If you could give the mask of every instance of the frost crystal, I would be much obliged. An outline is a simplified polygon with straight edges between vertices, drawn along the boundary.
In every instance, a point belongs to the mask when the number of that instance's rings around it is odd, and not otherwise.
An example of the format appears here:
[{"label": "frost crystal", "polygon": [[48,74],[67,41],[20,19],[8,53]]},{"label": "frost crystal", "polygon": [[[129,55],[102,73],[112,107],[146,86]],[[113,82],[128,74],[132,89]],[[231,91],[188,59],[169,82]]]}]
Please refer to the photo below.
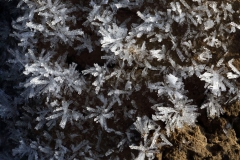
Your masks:
[{"label": "frost crystal", "polygon": [[199,76],[200,79],[205,81],[206,82],[205,87],[205,88],[209,88],[212,92],[213,94],[217,96],[221,96],[221,91],[226,91],[226,87],[223,80],[226,79],[221,75],[225,72],[224,70],[225,68],[223,67],[218,70],[214,70],[212,65],[212,67],[211,68],[207,67],[206,70],[208,71]]},{"label": "frost crystal", "polygon": [[103,84],[105,81],[105,74],[107,73],[106,68],[106,66],[101,67],[97,64],[94,64],[95,67],[93,67],[89,69],[88,69],[81,72],[85,75],[87,74],[91,74],[95,77],[97,77],[95,81],[91,84],[93,85],[97,88],[95,90],[96,92],[97,93],[98,93],[100,89],[100,88]]},{"label": "frost crystal", "polygon": [[183,98],[183,92],[184,94],[183,86],[184,86],[181,80],[177,77],[171,74],[167,75],[166,75],[165,79],[165,83],[161,82],[158,82],[153,84],[149,83],[148,86],[148,88],[153,90],[157,90],[158,94],[158,96],[162,96],[163,94],[171,96],[174,96],[180,99]]},{"label": "frost crystal", "polygon": [[213,27],[214,25],[214,24],[213,20],[209,20],[204,23],[205,29],[206,30],[207,30]]},{"label": "frost crystal", "polygon": [[201,61],[207,61],[212,58],[212,55],[209,49],[206,48],[205,47],[203,52],[199,54],[198,59]]},{"label": "frost crystal", "polygon": [[94,120],[96,123],[100,123],[101,127],[107,131],[107,132],[111,132],[113,130],[109,128],[108,128],[106,120],[111,118],[114,117],[114,111],[110,111],[112,108],[115,102],[116,101],[112,101],[112,103],[108,104],[108,99],[104,98],[103,95],[101,95],[97,97],[102,101],[103,104],[104,102],[103,106],[96,106],[96,108],[87,107],[87,109],[89,112],[88,118],[93,118],[94,116]]},{"label": "frost crystal", "polygon": [[72,111],[68,109],[69,105],[73,102],[70,102],[62,101],[62,106],[58,108],[53,111],[54,114],[46,118],[48,120],[55,119],[61,116],[62,116],[62,118],[60,124],[59,124],[61,128],[65,128],[67,121],[67,120],[72,118],[71,112]]},{"label": "frost crystal", "polygon": [[[129,146],[131,149],[138,150],[140,151],[136,159],[137,160],[143,160],[146,158],[148,158],[148,160],[152,160],[155,158],[155,154],[160,152],[159,151],[158,148],[160,148],[165,145],[169,145],[172,146],[172,144],[168,141],[164,135],[160,133],[160,128],[156,123],[151,120],[146,116],[142,116],[144,117],[137,117],[137,119],[135,123],[134,124],[137,130],[137,131],[141,133],[143,139],[143,143],[141,142],[140,141],[140,146],[131,145]],[[150,138],[149,134],[151,130],[154,130],[153,136]],[[160,136],[163,142],[159,143],[158,140]]]},{"label": "frost crystal", "polygon": [[[79,94],[81,94],[83,85],[85,84],[84,79],[79,77],[79,74],[75,69],[77,65],[75,64],[70,65],[69,68],[64,68],[66,67],[61,66],[61,62],[55,62],[55,64],[50,63],[49,60],[51,58],[50,54],[52,54],[50,52],[44,56],[43,57],[44,52],[43,50],[40,56],[41,57],[35,57],[34,51],[30,50],[29,49],[29,63],[25,66],[25,70],[23,73],[26,75],[31,75],[31,76],[24,85],[27,89],[29,91],[27,96],[31,98],[32,97],[36,95],[36,96],[44,93],[51,93],[54,95],[65,93],[71,94],[75,91]],[[33,62],[35,63],[31,62],[30,61],[35,61]]]},{"label": "frost crystal", "polygon": [[208,116],[214,118],[215,116],[219,117],[221,113],[222,115],[224,112],[224,111],[219,103],[220,101],[221,100],[217,97],[213,95],[208,95],[208,99],[206,103],[204,103],[201,107],[201,109],[206,108],[207,108],[207,112]]},{"label": "frost crystal", "polygon": [[197,106],[188,104],[193,101],[191,100],[187,100],[187,98],[180,99],[171,97],[172,107],[166,107],[161,104],[157,104],[151,107],[156,110],[156,114],[152,116],[153,120],[157,121],[159,120],[165,122],[166,125],[167,135],[170,136],[170,132],[175,130],[175,128],[181,128],[186,124],[190,126],[191,126],[195,125],[196,119],[199,114],[197,112]]},{"label": "frost crystal", "polygon": [[234,79],[239,77],[240,76],[240,72],[238,70],[232,63],[234,60],[235,59],[230,59],[232,60],[228,61],[228,64],[229,66],[235,74],[231,73],[233,72],[229,72],[228,71],[227,76],[229,79]]},{"label": "frost crystal", "polygon": [[134,126],[135,126],[137,131],[141,133],[142,137],[144,140],[145,142],[148,136],[150,131],[156,129],[157,125],[151,120],[146,116],[142,116],[144,117],[137,117],[137,119],[135,123],[134,121]]},{"label": "frost crystal", "polygon": [[127,33],[127,29],[124,28],[120,26],[119,28],[116,24],[111,25],[113,26],[106,26],[105,28],[101,27],[100,26],[100,31],[99,31],[103,37],[103,39],[101,41],[102,47],[106,50],[111,50],[112,52],[116,52],[117,50],[122,48],[123,46],[122,42],[125,37],[126,37]]}]

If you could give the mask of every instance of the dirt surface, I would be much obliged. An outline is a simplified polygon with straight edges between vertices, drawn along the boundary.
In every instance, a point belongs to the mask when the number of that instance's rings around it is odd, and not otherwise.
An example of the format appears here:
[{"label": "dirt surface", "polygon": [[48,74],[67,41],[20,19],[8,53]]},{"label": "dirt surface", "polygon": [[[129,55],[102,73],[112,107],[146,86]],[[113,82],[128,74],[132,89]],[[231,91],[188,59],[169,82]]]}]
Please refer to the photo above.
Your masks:
[{"label": "dirt surface", "polygon": [[[211,121],[208,127],[204,128],[199,125],[193,128],[186,127],[173,133],[172,137],[170,137],[170,141],[173,143],[173,147],[164,150],[162,156],[157,159],[177,159],[181,160],[188,159],[194,160],[207,159],[211,160],[228,159],[240,159],[240,146],[238,143],[238,139],[235,132],[231,127],[227,128],[226,119],[222,118]],[[220,127],[217,125],[222,125]]]}]

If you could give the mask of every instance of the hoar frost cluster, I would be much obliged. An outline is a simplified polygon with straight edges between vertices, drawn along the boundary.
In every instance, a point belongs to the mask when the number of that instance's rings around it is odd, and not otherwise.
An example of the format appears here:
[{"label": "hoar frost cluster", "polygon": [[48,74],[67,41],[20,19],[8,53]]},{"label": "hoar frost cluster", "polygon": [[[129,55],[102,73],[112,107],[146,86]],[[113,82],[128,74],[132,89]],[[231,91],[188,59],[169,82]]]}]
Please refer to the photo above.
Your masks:
[{"label": "hoar frost cluster", "polygon": [[[235,62],[237,58],[229,57],[233,36],[240,30],[239,17],[239,9],[231,5],[236,1],[176,0],[169,1],[163,0],[89,0],[85,1],[63,0],[20,0],[15,8],[20,16],[13,18],[11,23],[12,31],[5,35],[15,39],[14,44],[9,46],[1,53],[3,57],[1,61],[0,76],[2,84],[0,90],[0,113],[1,121],[7,125],[6,129],[10,134],[6,138],[10,144],[0,155],[1,160],[25,158],[30,160],[45,159],[69,160],[86,159],[90,160],[105,159],[135,159],[139,160],[152,159],[166,147],[174,145],[168,140],[176,130],[183,129],[187,126],[194,127],[201,110],[205,110],[208,117],[212,119],[224,114],[224,106],[240,99],[237,83],[240,73]],[[205,83],[204,88],[202,103],[197,103],[194,99],[188,97],[191,93],[185,82],[195,76]],[[84,66],[77,61],[88,61],[89,57],[93,57],[99,53],[104,63],[93,62]],[[15,94],[10,92],[8,82],[14,85]],[[0,35],[6,34],[6,29],[0,29]],[[7,0],[3,3],[12,3]]]}]

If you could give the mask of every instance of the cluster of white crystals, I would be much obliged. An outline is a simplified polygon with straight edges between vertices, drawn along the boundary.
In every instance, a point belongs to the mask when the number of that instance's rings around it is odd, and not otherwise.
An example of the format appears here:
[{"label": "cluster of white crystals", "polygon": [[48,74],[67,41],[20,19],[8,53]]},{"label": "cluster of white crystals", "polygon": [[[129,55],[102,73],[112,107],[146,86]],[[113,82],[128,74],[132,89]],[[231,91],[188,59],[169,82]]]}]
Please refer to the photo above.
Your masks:
[{"label": "cluster of white crystals", "polygon": [[[208,118],[218,118],[224,113],[224,105],[240,100],[240,89],[237,83],[240,73],[236,65],[236,57],[226,58],[230,52],[231,41],[240,28],[239,19],[239,8],[235,9],[232,4],[235,0],[230,1],[226,0],[215,1],[199,0],[133,0],[93,0],[85,1],[63,0],[20,0],[18,7],[21,8],[23,14],[17,20],[12,22],[14,32],[10,34],[20,42],[16,48],[8,51],[16,58],[9,60],[25,77],[25,81],[17,87],[25,88],[21,95],[23,104],[8,106],[10,99],[0,88],[0,95],[2,100],[0,104],[0,118],[7,119],[16,115],[17,109],[20,114],[20,118],[16,118],[16,123],[10,129],[18,131],[9,136],[16,144],[9,156],[13,155],[12,159],[18,157],[31,160],[55,159],[60,160],[78,160],[83,159],[90,160],[107,159],[111,160],[130,159],[142,160],[147,159],[151,160],[166,147],[171,147],[173,144],[167,140],[176,130],[197,125],[197,119],[202,109],[206,111]],[[205,84],[204,89],[202,103],[197,103],[194,98],[188,98],[194,88],[189,88],[186,82],[194,77]],[[93,58],[97,52],[102,53],[103,63],[94,62],[91,66],[84,66],[84,70],[77,69],[77,55],[82,63],[81,54],[87,53]],[[69,63],[68,58],[76,54],[75,61]],[[196,80],[195,85],[201,88]],[[6,156],[0,153],[0,157]]]}]

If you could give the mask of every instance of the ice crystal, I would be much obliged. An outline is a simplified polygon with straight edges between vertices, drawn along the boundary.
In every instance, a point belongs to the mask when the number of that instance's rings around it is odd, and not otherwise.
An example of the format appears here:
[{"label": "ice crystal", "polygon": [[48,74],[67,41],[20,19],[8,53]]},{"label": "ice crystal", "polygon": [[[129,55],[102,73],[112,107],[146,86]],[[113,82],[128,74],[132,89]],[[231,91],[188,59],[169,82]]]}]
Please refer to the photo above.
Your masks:
[{"label": "ice crystal", "polygon": [[179,129],[183,127],[185,124],[191,126],[195,125],[196,119],[199,114],[197,112],[197,107],[196,105],[192,105],[188,104],[193,101],[192,100],[188,100],[185,97],[182,99],[171,97],[171,100],[172,106],[166,107],[161,104],[157,104],[151,107],[156,110],[156,114],[152,116],[153,120],[157,121],[159,120],[165,122],[166,125],[167,135],[170,136],[171,131],[174,131],[176,127],[177,128]]},{"label": "ice crystal", "polygon": [[[68,91],[68,94],[75,92],[79,93],[77,94],[81,94],[82,90],[83,89],[81,89],[84,84],[84,79],[83,79],[79,77],[79,73],[75,70],[77,64],[73,64],[68,67],[70,68],[66,68],[62,66],[61,67],[62,63],[55,62],[55,64],[50,63],[49,60],[51,58],[50,54],[52,54],[49,52],[44,56],[43,57],[44,51],[42,51],[40,56],[36,57],[33,51],[29,50],[29,63],[25,65],[25,70],[23,73],[26,75],[31,75],[31,76],[26,82],[23,86],[27,88],[28,92],[25,92],[29,98],[45,93],[52,93],[53,95],[62,94],[63,91],[66,95]],[[34,63],[31,63],[30,61],[34,61]]]},{"label": "ice crystal", "polygon": [[228,61],[228,64],[229,66],[235,74],[231,73],[233,72],[229,72],[228,71],[227,76],[229,79],[234,79],[239,77],[240,75],[240,73],[236,67],[232,64],[234,60],[235,59],[232,59]]},{"label": "ice crystal", "polygon": [[224,91],[226,91],[226,87],[223,80],[225,79],[222,75],[224,72],[225,74],[224,68],[225,67],[223,67],[218,70],[214,70],[213,67],[215,66],[211,66],[211,68],[207,67],[206,69],[207,71],[203,73],[203,74],[199,76],[200,79],[206,82],[205,87],[205,88],[209,88],[212,92],[213,94],[217,96],[221,96],[221,92]]},{"label": "ice crystal", "polygon": [[[137,121],[134,124],[138,132],[139,131],[141,133],[143,140],[143,144],[141,141],[140,146],[131,145],[130,148],[135,150],[139,150],[139,153],[138,156],[134,159],[139,160],[144,160],[145,158],[149,158],[147,159],[151,160],[155,158],[155,154],[160,152],[159,151],[158,148],[163,146],[166,145],[172,145],[166,138],[163,134],[159,133],[160,131],[160,127],[146,116],[142,116],[144,117],[137,117]],[[152,138],[148,139],[149,138],[149,134],[151,130],[155,130],[154,131]],[[159,143],[157,142],[160,136],[163,142]]]},{"label": "ice crystal", "polygon": [[114,111],[109,111],[111,110],[113,105],[114,105],[115,101],[112,101],[112,103],[108,104],[108,100],[107,99],[102,96],[104,95],[99,95],[98,98],[102,101],[103,105],[104,106],[96,106],[96,108],[87,107],[87,109],[89,113],[88,118],[93,118],[94,116],[94,120],[95,122],[100,124],[102,128],[109,132],[112,130],[110,129],[109,129],[107,125],[107,121],[106,120],[111,118],[114,117]]},{"label": "ice crystal", "polygon": [[104,77],[107,72],[105,69],[106,69],[106,66],[101,67],[97,64],[94,64],[95,67],[93,67],[89,69],[82,71],[82,73],[86,75],[87,74],[91,74],[95,77],[97,77],[97,79],[91,84],[93,85],[97,88],[95,88],[96,93],[98,93],[100,89],[100,88],[103,84],[105,81],[105,77]]},{"label": "ice crystal", "polygon": [[113,52],[116,52],[116,50],[121,49],[123,46],[123,44],[121,43],[126,36],[127,32],[127,29],[120,26],[119,28],[116,24],[114,24],[111,26],[100,27],[100,29],[99,31],[103,37],[104,38],[100,41],[102,45],[102,48],[105,49],[105,48],[109,49]]},{"label": "ice crystal", "polygon": [[[60,124],[60,127],[64,129],[68,120],[72,121],[70,122],[73,123],[72,120],[76,120],[75,121],[79,120],[80,117],[82,117],[82,115],[76,111],[75,111],[71,109],[69,109],[69,107],[72,102],[62,101],[61,107],[58,107],[57,108],[53,110],[53,114],[48,117],[46,117],[46,120],[53,120],[59,118],[57,117],[62,117],[59,126]],[[57,105],[59,106],[59,104]]]},{"label": "ice crystal", "polygon": [[165,83],[161,82],[153,83],[155,84],[149,83],[148,87],[153,90],[157,90],[158,96],[162,96],[164,94],[171,96],[174,96],[180,99],[184,97],[183,96],[184,90],[182,90],[184,85],[183,84],[181,80],[177,77],[171,74],[167,75],[166,75],[165,79]]},{"label": "ice crystal", "polygon": [[202,105],[201,108],[201,109],[206,108],[207,108],[207,113],[209,116],[210,117],[214,118],[215,116],[219,117],[220,115],[224,113],[224,111],[220,104],[219,103],[220,101],[216,96],[212,95],[208,95],[208,97],[207,102]]}]

